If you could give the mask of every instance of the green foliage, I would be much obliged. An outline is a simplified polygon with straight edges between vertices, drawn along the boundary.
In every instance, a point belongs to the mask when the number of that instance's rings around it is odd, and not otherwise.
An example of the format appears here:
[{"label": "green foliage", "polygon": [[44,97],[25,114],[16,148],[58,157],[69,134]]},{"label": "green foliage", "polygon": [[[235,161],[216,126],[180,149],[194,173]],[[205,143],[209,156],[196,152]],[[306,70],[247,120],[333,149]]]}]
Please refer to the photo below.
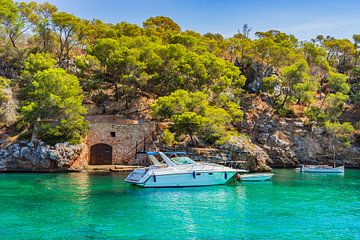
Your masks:
[{"label": "green foliage", "polygon": [[[4,93],[4,90],[9,86],[10,82],[10,80],[3,77],[0,77],[0,106],[3,101],[6,101],[6,97]],[[1,113],[1,108],[0,111]]]},{"label": "green foliage", "polygon": [[231,128],[231,122],[235,121],[239,121],[242,119],[243,113],[236,105],[235,103],[227,102],[227,109],[211,105],[208,100],[206,94],[199,92],[190,93],[184,90],[178,90],[167,96],[161,97],[151,106],[154,117],[158,119],[171,119],[174,123],[172,129],[177,135],[188,134],[192,140],[194,145],[194,141],[193,136],[196,135],[207,143],[212,144],[220,141],[228,135]]},{"label": "green foliage", "polygon": [[[283,68],[281,72],[281,77],[279,83],[280,93],[277,100],[276,98],[277,112],[281,111],[282,116],[289,114],[289,109],[285,106],[295,97],[298,101],[298,103],[310,103],[313,99],[316,93],[316,86],[311,80],[309,73],[309,66],[305,60],[300,60],[294,64]],[[274,81],[271,78],[270,81]]]},{"label": "green foliage", "polygon": [[122,22],[120,23],[115,25],[115,29],[118,36],[123,36],[134,37],[139,36],[143,34],[143,29],[137,25],[135,24],[131,24],[126,22]]},{"label": "green foliage", "polygon": [[77,78],[67,73],[62,69],[48,69],[37,73],[34,77],[32,84],[35,90],[29,94],[28,99],[30,99],[21,109],[21,114],[23,121],[31,126],[35,127],[35,131],[39,138],[49,143],[54,143],[62,141],[68,141],[71,143],[79,143],[81,137],[86,131],[86,124],[83,116],[86,112],[85,108],[82,106],[83,94]]},{"label": "green foliage", "polygon": [[[37,126],[38,136],[49,141],[68,139],[76,143],[83,132],[83,119],[82,94],[76,78],[68,73],[76,75],[79,79],[87,97],[107,111],[106,103],[114,99],[117,101],[124,100],[127,109],[136,97],[145,92],[152,96],[160,96],[152,107],[154,118],[161,120],[168,119],[175,123],[170,132],[166,132],[164,141],[173,142],[173,132],[177,136],[182,134],[193,135],[207,143],[219,143],[234,133],[233,126],[242,121],[244,113],[239,106],[245,102],[243,97],[253,80],[270,99],[280,116],[292,117],[291,104],[301,104],[307,107],[305,113],[311,122],[322,124],[326,121],[337,121],[342,113],[346,104],[360,103],[360,38],[358,34],[353,36],[354,42],[344,39],[320,36],[310,42],[301,42],[292,35],[273,30],[255,33],[256,38],[249,38],[249,28],[245,25],[242,31],[228,39],[219,34],[208,33],[203,35],[193,31],[182,31],[179,25],[169,18],[164,16],[152,17],[144,21],[143,26],[124,22],[109,24],[96,19],[92,20],[85,20],[68,13],[58,11],[56,7],[48,3],[24,2],[16,3],[11,0],[0,0],[0,75],[12,79],[17,95],[23,106],[22,111],[23,120],[32,127]],[[6,84],[0,82],[0,93]],[[115,98],[109,93],[115,90]],[[59,66],[67,71],[58,70]]]},{"label": "green foliage", "polygon": [[91,53],[99,59],[102,64],[107,65],[108,65],[108,58],[111,52],[116,50],[120,48],[120,45],[118,41],[110,38],[106,38],[102,39],[98,39],[95,44],[91,51]]},{"label": "green foliage", "polygon": [[162,140],[166,145],[171,147],[174,143],[176,143],[174,134],[170,131],[167,129],[165,129],[162,135]]},{"label": "green foliage", "polygon": [[316,92],[317,88],[315,83],[310,81],[307,82],[301,83],[299,83],[294,85],[294,97],[299,100],[298,101],[299,103],[306,104],[312,103],[316,95]]},{"label": "green foliage", "polygon": [[45,53],[38,53],[34,54],[29,54],[24,64],[23,76],[27,77],[31,77],[35,75],[37,72],[42,71],[53,68],[56,64],[56,60],[49,54]]},{"label": "green foliage", "polygon": [[350,122],[346,122],[342,123],[326,121],[324,125],[326,131],[335,138],[341,141],[345,146],[349,146],[351,145],[352,137],[354,132],[354,128]]},{"label": "green foliage", "polygon": [[271,30],[267,32],[257,32],[256,35],[260,38],[253,41],[252,52],[251,57],[276,69],[280,69],[284,66],[287,66],[294,63],[299,59],[299,55],[295,47],[297,40],[294,36],[285,34],[278,31]]},{"label": "green foliage", "polygon": [[204,122],[204,118],[194,112],[185,112],[183,113],[174,115],[173,117],[173,121],[174,123],[173,128],[176,130],[177,134],[189,134],[193,144],[194,144],[193,136],[199,131]]},{"label": "green foliage", "polygon": [[143,22],[143,26],[147,35],[154,35],[162,38],[163,42],[165,43],[169,38],[172,34],[176,34],[180,32],[181,29],[179,25],[174,22],[173,20],[168,17],[160,16],[155,16],[157,17],[152,17]]},{"label": "green foliage", "polygon": [[296,63],[288,67],[283,68],[282,73],[282,75],[284,79],[284,84],[287,86],[291,87],[295,85],[296,84],[305,82],[309,80],[310,78],[309,71],[309,67],[306,61],[305,60],[301,60]]},{"label": "green foliage", "polygon": [[282,117],[292,117],[293,113],[292,109],[287,105],[285,105],[281,107],[278,110],[278,114]]},{"label": "green foliage", "polygon": [[184,90],[178,90],[165,97],[161,97],[157,99],[156,103],[151,106],[153,113],[154,117],[161,119],[171,119],[174,115],[181,114],[185,112],[194,112],[204,116],[205,110],[208,106],[208,103],[206,94],[199,92],[190,93]]},{"label": "green foliage", "polygon": [[305,115],[309,118],[310,122],[315,123],[324,123],[325,121],[328,117],[319,107],[311,106],[305,110]]},{"label": "green foliage", "polygon": [[347,82],[347,76],[343,74],[339,73],[330,72],[329,76],[327,80],[327,84],[329,88],[333,91],[338,92],[342,92],[340,93],[346,94],[350,91],[350,87]]},{"label": "green foliage", "polygon": [[266,92],[271,93],[271,94],[274,93],[275,89],[275,88],[279,83],[278,78],[275,76],[270,76],[268,77],[264,77],[262,83],[263,83],[262,86],[262,90]]},{"label": "green foliage", "polygon": [[25,22],[17,5],[11,0],[0,0],[0,34],[2,31],[6,33],[5,34],[6,38],[8,38],[14,48],[17,48],[16,42],[21,34],[23,30],[25,27]]},{"label": "green foliage", "polygon": [[101,67],[100,65],[100,61],[94,56],[90,55],[80,55],[75,58],[75,64],[81,77],[85,77],[89,78],[93,76],[95,74],[100,71]]},{"label": "green foliage", "polygon": [[231,116],[232,120],[232,121],[237,122],[241,122],[243,119],[244,113],[240,108],[239,104],[236,103],[231,101],[227,100],[224,107],[229,115]]},{"label": "green foliage", "polygon": [[335,93],[337,94],[330,94],[326,100],[326,108],[325,110],[326,114],[330,117],[328,118],[332,120],[336,120],[339,118],[343,111],[345,102],[349,99],[348,95],[346,95],[340,92]]},{"label": "green foliage", "polygon": [[315,77],[317,77],[320,81],[331,69],[331,68],[327,60],[327,53],[325,49],[321,47],[320,47],[315,44],[311,42],[307,42],[303,44],[303,50],[304,56],[306,60],[310,67],[311,71]]},{"label": "green foliage", "polygon": [[56,51],[58,63],[59,67],[68,68],[70,63],[70,52],[75,45],[80,41],[83,36],[82,32],[84,27],[84,22],[77,17],[71,14],[63,12],[57,12],[52,14],[52,22],[55,33],[58,37],[59,41],[59,45],[57,51]]},{"label": "green foliage", "polygon": [[324,40],[323,39],[322,43],[324,47],[327,51],[328,55],[327,57],[330,64],[332,66],[337,69],[339,73],[344,73],[350,70],[351,68],[351,58],[350,56],[355,53],[355,48],[353,43],[348,39],[342,39],[328,38]]},{"label": "green foliage", "polygon": [[225,109],[216,107],[208,107],[205,112],[205,116],[203,119],[203,123],[200,129],[199,134],[200,138],[202,138],[206,143],[211,144],[223,142],[231,133],[230,131],[227,131],[233,118]]}]

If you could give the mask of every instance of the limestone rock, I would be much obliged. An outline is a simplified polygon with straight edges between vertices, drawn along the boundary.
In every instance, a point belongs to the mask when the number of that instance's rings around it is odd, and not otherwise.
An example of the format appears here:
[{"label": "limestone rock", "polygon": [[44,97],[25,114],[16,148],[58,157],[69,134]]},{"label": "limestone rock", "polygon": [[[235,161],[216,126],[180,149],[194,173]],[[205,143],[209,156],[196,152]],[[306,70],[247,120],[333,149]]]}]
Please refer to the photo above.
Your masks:
[{"label": "limestone rock", "polygon": [[15,151],[12,156],[17,159],[20,158],[20,151]]},{"label": "limestone rock", "polygon": [[248,169],[252,171],[271,171],[271,167],[267,166],[267,162],[270,162],[270,157],[262,148],[257,145],[253,144],[249,138],[241,137],[231,137],[231,139],[225,144],[221,146],[221,149],[229,150],[233,153],[237,153],[240,160],[247,161]]},{"label": "limestone rock", "polygon": [[23,147],[22,149],[21,147],[20,154],[21,158],[26,159],[28,159],[30,155],[31,149],[30,151],[30,147]]},{"label": "limestone rock", "polygon": [[[15,171],[63,171],[70,167],[74,162],[82,153],[85,147],[85,144],[72,145],[68,143],[60,143],[55,145],[55,147],[49,146],[42,142],[26,142],[22,141],[17,143],[9,145],[4,149],[0,149],[0,171],[4,171],[8,170]],[[52,164],[53,161],[56,164]]]},{"label": "limestone rock", "polygon": [[9,152],[6,150],[0,150],[0,158],[5,158],[9,156]]}]

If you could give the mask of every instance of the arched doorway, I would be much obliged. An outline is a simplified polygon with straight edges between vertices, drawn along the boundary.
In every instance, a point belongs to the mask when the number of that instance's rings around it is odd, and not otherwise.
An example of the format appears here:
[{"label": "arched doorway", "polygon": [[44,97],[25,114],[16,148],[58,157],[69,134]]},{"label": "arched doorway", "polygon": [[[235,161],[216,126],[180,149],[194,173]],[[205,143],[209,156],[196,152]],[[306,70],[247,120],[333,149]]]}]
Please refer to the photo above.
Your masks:
[{"label": "arched doorway", "polygon": [[112,148],[110,145],[104,144],[96,144],[90,147],[90,164],[93,165],[111,165],[112,163]]}]

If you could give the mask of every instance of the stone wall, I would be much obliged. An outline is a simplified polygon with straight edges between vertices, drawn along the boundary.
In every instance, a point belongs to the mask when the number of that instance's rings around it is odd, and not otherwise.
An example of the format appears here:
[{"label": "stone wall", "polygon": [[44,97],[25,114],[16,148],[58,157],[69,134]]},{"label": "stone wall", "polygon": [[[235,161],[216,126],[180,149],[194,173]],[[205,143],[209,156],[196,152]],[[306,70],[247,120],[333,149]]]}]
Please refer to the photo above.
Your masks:
[{"label": "stone wall", "polygon": [[86,118],[90,123],[89,133],[86,142],[90,152],[91,146],[98,144],[107,144],[112,146],[112,164],[133,164],[136,143],[141,141],[145,138],[151,138],[151,134],[156,128],[155,122],[141,122],[136,120],[122,119],[114,115],[100,115],[96,116],[91,116]]}]

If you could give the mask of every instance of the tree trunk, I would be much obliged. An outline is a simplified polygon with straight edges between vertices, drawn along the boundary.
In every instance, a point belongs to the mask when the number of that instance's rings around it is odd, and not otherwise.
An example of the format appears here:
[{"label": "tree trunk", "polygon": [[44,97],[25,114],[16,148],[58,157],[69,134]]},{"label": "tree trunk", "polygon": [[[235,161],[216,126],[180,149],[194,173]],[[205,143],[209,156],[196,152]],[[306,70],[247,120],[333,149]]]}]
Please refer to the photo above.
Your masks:
[{"label": "tree trunk", "polygon": [[31,142],[33,142],[37,139],[38,129],[38,125],[40,121],[41,118],[39,116],[34,124],[33,129],[33,130],[31,138]]},{"label": "tree trunk", "polygon": [[11,35],[9,37],[13,47],[16,49],[17,49],[17,47],[15,41]]},{"label": "tree trunk", "polygon": [[125,95],[125,109],[129,109],[129,102],[128,97],[129,96]]},{"label": "tree trunk", "polygon": [[118,92],[118,87],[117,82],[114,83],[115,89],[115,101],[119,101]]},{"label": "tree trunk", "polygon": [[189,134],[191,141],[192,145],[195,146],[196,145],[191,132],[190,134],[189,132]]},{"label": "tree trunk", "polygon": [[328,95],[328,93],[326,93],[326,94],[322,102],[321,101],[320,110],[321,110],[324,104],[326,99],[327,99]]}]

